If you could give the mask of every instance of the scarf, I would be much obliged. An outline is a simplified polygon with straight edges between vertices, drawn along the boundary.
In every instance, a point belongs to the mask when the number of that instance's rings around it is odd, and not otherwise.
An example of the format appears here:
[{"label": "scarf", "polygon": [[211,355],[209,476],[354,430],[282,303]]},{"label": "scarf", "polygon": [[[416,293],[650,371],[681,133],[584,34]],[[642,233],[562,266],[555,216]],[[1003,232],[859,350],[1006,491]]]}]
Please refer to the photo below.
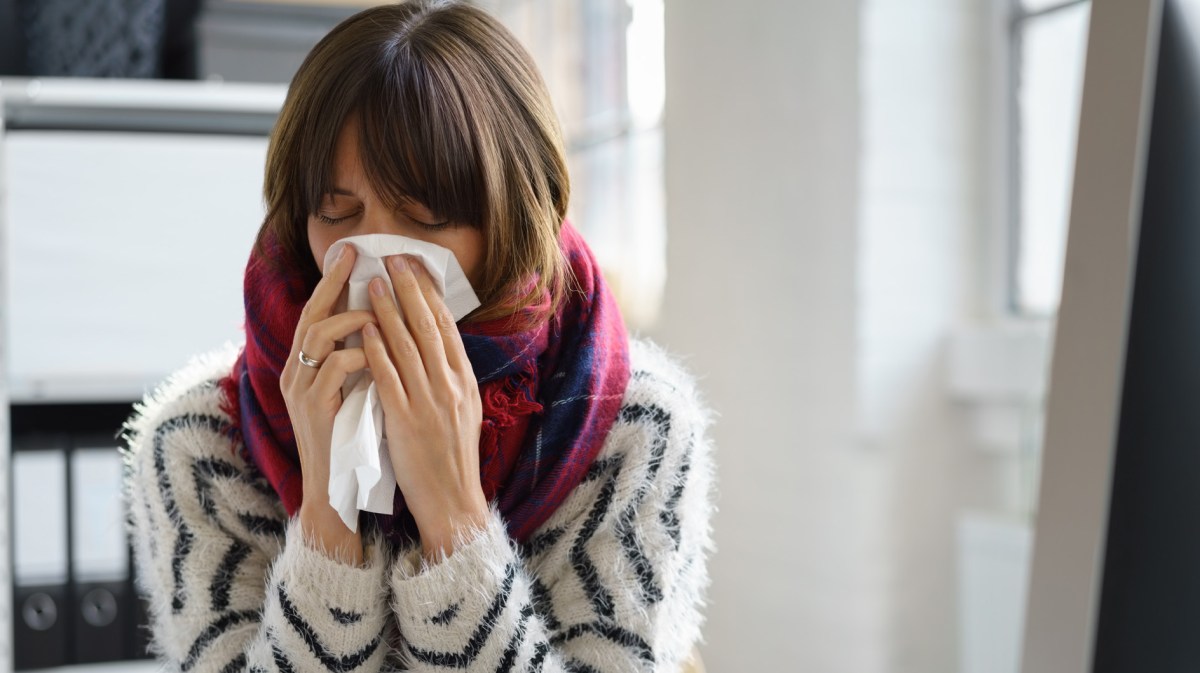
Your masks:
[{"label": "scarf", "polygon": [[[570,223],[564,221],[558,242],[576,282],[553,315],[517,332],[510,317],[459,325],[465,349],[478,381],[482,407],[480,442],[480,476],[484,494],[500,511],[511,537],[524,543],[584,478],[616,419],[630,373],[628,339],[621,316],[590,249]],[[303,496],[300,464],[291,422],[280,389],[280,378],[303,307],[312,292],[298,273],[279,269],[256,250],[251,255],[244,276],[245,344],[229,376],[221,382],[226,410],[234,420],[234,433],[241,433],[243,455],[259,468],[291,516],[298,512]],[[398,488],[392,515],[369,514],[377,527],[396,542],[417,540],[417,529]],[[513,318],[525,319],[547,309],[551,298],[547,290],[539,303],[521,310]],[[262,247],[268,256],[280,259],[281,247],[268,235]]]}]

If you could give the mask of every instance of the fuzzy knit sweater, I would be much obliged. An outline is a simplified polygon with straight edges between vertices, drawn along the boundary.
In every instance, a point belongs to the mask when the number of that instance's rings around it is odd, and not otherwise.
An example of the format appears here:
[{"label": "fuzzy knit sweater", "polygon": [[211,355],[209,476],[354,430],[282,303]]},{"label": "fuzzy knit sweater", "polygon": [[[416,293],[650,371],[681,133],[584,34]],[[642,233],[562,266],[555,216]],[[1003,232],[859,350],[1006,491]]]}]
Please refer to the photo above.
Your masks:
[{"label": "fuzzy knit sweater", "polygon": [[195,360],[144,401],[126,427],[125,497],[140,591],[150,602],[152,647],[167,671],[347,672],[416,671],[676,672],[700,636],[714,495],[712,449],[705,432],[710,419],[690,377],[664,352],[647,341],[631,341],[632,374],[618,418],[585,479],[526,544],[515,544],[494,507],[487,527],[464,535],[454,553],[434,564],[423,562],[419,547],[397,548],[377,535],[366,538],[365,566],[346,565],[312,548],[256,467],[242,458],[228,416],[221,411],[218,380],[229,371],[237,352],[231,348]]}]

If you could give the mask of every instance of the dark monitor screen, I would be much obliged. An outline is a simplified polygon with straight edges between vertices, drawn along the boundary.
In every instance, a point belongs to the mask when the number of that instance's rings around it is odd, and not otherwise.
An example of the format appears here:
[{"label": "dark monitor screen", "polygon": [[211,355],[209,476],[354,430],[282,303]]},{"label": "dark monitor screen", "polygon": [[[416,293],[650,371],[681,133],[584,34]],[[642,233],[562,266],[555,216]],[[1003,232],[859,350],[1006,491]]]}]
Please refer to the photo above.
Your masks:
[{"label": "dark monitor screen", "polygon": [[1163,6],[1148,144],[1145,162],[1141,212],[1127,341],[1093,662],[1094,673],[1200,671],[1200,48],[1196,8],[1177,0],[1167,0]]},{"label": "dark monitor screen", "polygon": [[1048,399],[1042,471],[1024,638],[1022,673],[1165,673],[1200,671],[1200,0],[1092,0],[1062,299],[1056,329]]}]

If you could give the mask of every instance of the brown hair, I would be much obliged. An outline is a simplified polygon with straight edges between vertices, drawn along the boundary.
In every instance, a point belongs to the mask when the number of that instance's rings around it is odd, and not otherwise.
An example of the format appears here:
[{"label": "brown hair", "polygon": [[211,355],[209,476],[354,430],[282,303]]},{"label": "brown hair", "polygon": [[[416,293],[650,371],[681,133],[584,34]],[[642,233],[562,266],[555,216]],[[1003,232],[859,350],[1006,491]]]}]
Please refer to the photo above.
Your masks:
[{"label": "brown hair", "polygon": [[[559,126],[545,86],[532,59],[506,28],[483,10],[458,1],[420,0],[366,9],[340,23],[312,49],[294,77],[270,140],[264,183],[267,215],[257,238],[260,252],[265,234],[273,232],[285,252],[281,263],[302,270],[311,287],[320,278],[307,239],[307,220],[331,189],[335,146],[339,132],[352,115],[359,121],[359,151],[371,188],[393,207],[408,199],[422,203],[440,218],[459,221],[482,229],[485,251],[476,293],[483,305],[469,316],[473,321],[501,317],[536,303],[549,289],[552,311],[563,298],[568,270],[557,244],[569,197],[569,181]],[[518,285],[536,275],[533,287]]]}]

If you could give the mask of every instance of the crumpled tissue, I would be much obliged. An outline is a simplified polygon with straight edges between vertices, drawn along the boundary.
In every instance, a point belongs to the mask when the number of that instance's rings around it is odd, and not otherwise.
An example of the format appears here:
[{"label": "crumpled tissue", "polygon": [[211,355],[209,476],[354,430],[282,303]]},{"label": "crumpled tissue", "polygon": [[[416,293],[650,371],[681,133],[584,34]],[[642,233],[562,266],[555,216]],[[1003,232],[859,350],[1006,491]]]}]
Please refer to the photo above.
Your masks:
[{"label": "crumpled tissue", "polygon": [[[397,486],[384,431],[383,411],[375,383],[368,369],[349,375],[343,386],[343,403],[334,420],[331,446],[329,492],[330,503],[350,530],[357,531],[358,510],[391,515]],[[454,318],[458,320],[479,306],[479,301],[456,258],[449,249],[428,242],[397,235],[370,234],[343,238],[334,243],[326,253],[323,268],[330,269],[339,252],[347,245],[355,246],[358,255],[341,302],[334,312],[371,308],[367,284],[375,277],[390,278],[384,262],[388,256],[404,254],[421,260]],[[345,338],[345,348],[362,347],[362,335],[357,332]]]}]

